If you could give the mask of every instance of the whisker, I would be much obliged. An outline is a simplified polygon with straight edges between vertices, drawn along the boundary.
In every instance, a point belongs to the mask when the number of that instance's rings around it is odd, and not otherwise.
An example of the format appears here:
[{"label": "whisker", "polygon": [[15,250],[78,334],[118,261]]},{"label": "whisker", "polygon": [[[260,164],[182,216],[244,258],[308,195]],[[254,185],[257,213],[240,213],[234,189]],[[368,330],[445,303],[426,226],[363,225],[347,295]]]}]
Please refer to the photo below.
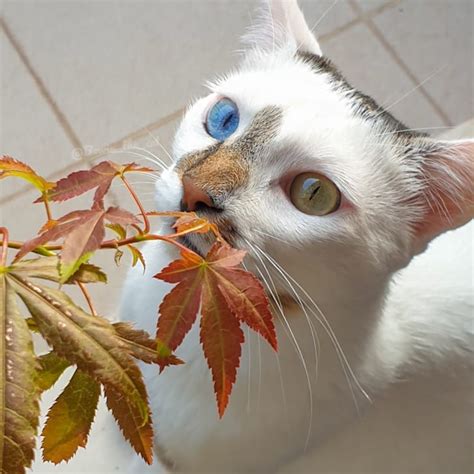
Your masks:
[{"label": "whisker", "polygon": [[438,126],[434,127],[430,127],[412,128],[403,129],[384,133],[373,135],[375,137],[382,137],[386,136],[399,134],[401,132],[423,131],[428,130],[445,130],[455,128],[452,126]]},{"label": "whisker", "polygon": [[257,414],[260,410],[261,398],[262,376],[262,365],[261,344],[261,338],[257,336],[258,357],[258,375],[257,396]]},{"label": "whisker", "polygon": [[[265,256],[270,263],[272,263],[275,268],[282,276],[286,275],[302,292],[303,294],[318,311],[319,315],[306,303],[303,304],[309,309],[316,319],[322,326],[324,328],[336,350],[336,353],[341,363],[341,366],[347,379],[346,367],[351,377],[354,381],[357,387],[366,398],[371,402],[370,398],[366,391],[363,389],[354,373],[330,324],[322,311],[313,299],[299,283],[290,275],[270,256],[257,245],[254,246],[261,251],[263,256]],[[358,405],[352,389],[352,385],[348,378],[348,384],[352,394],[357,409],[358,411]]]},{"label": "whisker", "polygon": [[[317,334],[305,309],[302,304],[301,300],[299,296],[292,286],[290,282],[287,283],[296,295],[298,303],[305,315],[307,321],[309,325],[313,341],[315,360],[316,376],[315,380],[316,382],[318,377],[319,357],[319,349],[320,345],[319,340]],[[279,311],[283,313],[283,306],[275,284],[270,272],[261,257],[258,250],[252,246],[252,244],[246,239],[247,244],[254,250],[256,256],[265,270],[267,274],[273,289],[271,293],[273,298],[279,307]],[[264,280],[267,287],[268,287],[268,283]],[[260,271],[259,270],[260,275],[264,278]]]},{"label": "whisker", "polygon": [[162,164],[157,162],[153,159],[147,156],[140,153],[135,152],[130,149],[126,149],[128,150],[111,151],[110,154],[130,154],[151,162],[152,164],[157,165],[162,168],[161,169],[161,170],[165,170],[167,168],[162,165]]},{"label": "whisker", "polygon": [[164,152],[166,154],[170,161],[170,163],[174,163],[172,162],[174,161],[171,155],[168,151],[162,144],[156,136],[152,134],[152,133],[148,128],[146,129],[149,134],[154,140],[157,144]]},{"label": "whisker", "polygon": [[156,160],[156,162],[161,164],[165,169],[169,166],[169,163],[167,163],[162,159],[148,149],[136,146],[132,148],[135,149],[136,149],[144,152],[149,154],[152,158]]},{"label": "whisker", "polygon": [[298,248],[297,246],[292,243],[277,236],[264,232],[254,228],[253,230],[251,231],[264,236],[269,237],[272,239],[274,239],[283,243],[294,248]]},{"label": "whisker", "polygon": [[[278,354],[275,352],[276,357],[279,370],[280,378],[280,384],[282,384],[282,378],[281,369],[279,361]],[[248,397],[249,397],[248,402],[248,406],[250,402],[250,360],[249,362],[249,366]],[[265,278],[261,272],[257,264],[256,266],[257,270],[265,284],[268,288],[268,284],[266,282]],[[282,388],[282,397],[284,401],[285,406],[286,408],[286,398],[283,387]],[[248,271],[247,267],[244,262],[243,264],[242,264],[245,270]],[[275,299],[275,296],[272,292],[272,298]],[[285,327],[285,333],[286,331],[288,337],[288,333]],[[247,334],[249,338],[249,331],[247,331]],[[250,357],[250,347],[249,349],[249,359]],[[273,291],[270,289],[269,287],[269,291]]]},{"label": "whisker", "polygon": [[[286,283],[290,288],[294,294],[297,300],[298,305],[300,306],[305,316],[307,322],[309,326],[314,348],[315,366],[315,382],[317,382],[319,373],[320,342],[318,337],[317,332],[310,319],[308,315],[301,299],[291,283],[286,279]],[[254,250],[255,254],[261,263],[265,270],[269,278],[273,288],[273,290],[271,293],[274,300],[275,298],[274,293],[278,297],[279,309],[283,313],[283,307],[271,274],[262,259],[257,249],[253,247],[251,243],[247,241],[247,244]],[[266,283],[267,288],[269,283]],[[259,271],[260,275],[262,273]]]},{"label": "whisker", "polygon": [[335,0],[322,14],[321,16],[316,22],[313,26],[310,31],[313,33],[314,33],[314,31],[317,27],[323,20],[327,15],[335,6],[338,2],[340,0]]},{"label": "whisker", "polygon": [[247,413],[250,413],[251,388],[251,353],[250,328],[248,325],[246,328],[247,337],[248,355],[248,376],[247,393],[248,397],[246,411],[247,409]]},{"label": "whisker", "polygon": [[[397,100],[387,107],[383,104],[380,106],[385,110],[383,111],[388,111],[405,99],[421,87],[435,76],[441,72],[448,67],[448,64],[445,64],[445,65],[438,69],[433,72],[416,86],[403,95]],[[383,114],[383,112],[378,113],[374,118],[376,118]]]},{"label": "whisker", "polygon": [[[308,430],[304,449],[306,450],[310,440],[313,422],[313,394],[311,381],[309,376],[309,372],[307,366],[303,353],[297,341],[293,331],[284,313],[283,308],[280,301],[278,305],[282,318],[291,336],[291,339],[294,343],[295,350],[299,357],[303,367],[305,374],[307,382],[309,399],[310,399],[310,414],[308,426]],[[258,268],[258,265],[256,265],[259,272],[266,286],[269,290],[275,302],[279,301],[279,297],[273,296],[272,291],[265,278]],[[245,238],[244,239],[249,247],[253,249],[256,254],[255,249],[251,243]],[[265,264],[261,261],[269,276],[271,279],[271,277]]]}]

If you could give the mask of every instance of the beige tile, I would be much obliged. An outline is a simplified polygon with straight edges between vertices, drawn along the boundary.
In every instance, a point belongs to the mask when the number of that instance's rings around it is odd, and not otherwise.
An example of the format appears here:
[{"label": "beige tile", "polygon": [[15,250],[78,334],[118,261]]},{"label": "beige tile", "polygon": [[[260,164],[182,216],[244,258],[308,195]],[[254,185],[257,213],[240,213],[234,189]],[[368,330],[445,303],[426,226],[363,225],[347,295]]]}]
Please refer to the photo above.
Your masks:
[{"label": "beige tile", "polygon": [[234,61],[234,52],[239,46],[239,37],[248,23],[251,6],[248,2],[196,2],[186,1],[126,2],[117,0],[105,2],[85,1],[58,2],[49,0],[35,3],[6,2],[5,17],[55,99],[70,121],[84,145],[96,147],[112,142],[174,111],[203,91],[201,84],[216,73],[225,71]]},{"label": "beige tile", "polygon": [[357,3],[364,11],[368,11],[376,9],[381,7],[391,2],[388,0],[356,0]]},{"label": "beige tile", "polygon": [[300,0],[298,2],[302,9],[309,26],[317,36],[326,35],[330,33],[334,30],[353,20],[356,16],[347,1],[321,0]]},{"label": "beige tile", "polygon": [[439,135],[441,139],[448,140],[470,139],[474,137],[474,117],[473,119],[468,120],[449,130],[443,133]]},{"label": "beige tile", "polygon": [[[0,154],[8,154],[33,166],[40,173],[48,175],[56,170],[73,163],[72,152],[73,146],[66,136],[51,109],[16,52],[13,48],[2,30],[0,36]],[[0,199],[4,198],[24,186],[18,180],[1,180],[0,185]]]},{"label": "beige tile", "polygon": [[[255,1],[186,1],[126,2],[118,0],[106,2],[83,1],[59,2],[46,0],[41,2],[5,2],[5,16],[37,71],[43,79],[85,146],[102,146],[175,110],[203,91],[201,85],[205,80],[225,71],[235,62],[235,51],[240,47],[239,38],[254,16]],[[321,19],[316,29],[319,34],[324,34],[353,18],[353,13],[346,2],[340,2],[332,8],[333,0],[302,1],[310,25],[314,25]]]},{"label": "beige tile", "polygon": [[[46,222],[46,214],[43,205],[40,203],[33,204],[34,200],[40,195],[33,189],[28,191],[20,196],[12,199],[8,199],[0,208],[0,224],[8,228],[11,240],[25,240],[34,237],[43,224]],[[74,200],[61,203],[51,203],[51,210],[54,218],[58,218],[74,209],[86,209],[90,207],[91,199],[91,195],[87,194]]]},{"label": "beige tile", "polygon": [[474,26],[474,8],[472,0],[429,0],[411,1],[403,0],[397,8],[389,9],[373,19],[387,39],[420,82],[427,80],[423,87],[428,91],[449,117],[454,125],[474,116],[474,40],[473,36]]},{"label": "beige tile", "polygon": [[372,33],[362,24],[358,24],[352,28],[332,39],[323,43],[323,47],[327,54],[336,64],[340,68],[351,84],[362,91],[372,96],[382,105],[388,108],[399,119],[405,122],[407,126],[415,128],[444,126],[442,122],[428,101],[417,91],[413,91],[413,84]]}]

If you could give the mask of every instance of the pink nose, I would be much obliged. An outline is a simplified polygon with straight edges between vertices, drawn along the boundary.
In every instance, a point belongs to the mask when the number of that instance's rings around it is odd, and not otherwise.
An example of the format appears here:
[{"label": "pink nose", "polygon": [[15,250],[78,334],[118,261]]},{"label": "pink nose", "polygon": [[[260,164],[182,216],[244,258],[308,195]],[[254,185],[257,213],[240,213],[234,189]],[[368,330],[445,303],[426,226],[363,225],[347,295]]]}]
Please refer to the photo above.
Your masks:
[{"label": "pink nose", "polygon": [[186,176],[182,177],[183,191],[183,198],[182,200],[186,211],[195,211],[200,203],[208,207],[213,207],[213,203],[211,197],[200,187],[193,181],[193,179]]}]

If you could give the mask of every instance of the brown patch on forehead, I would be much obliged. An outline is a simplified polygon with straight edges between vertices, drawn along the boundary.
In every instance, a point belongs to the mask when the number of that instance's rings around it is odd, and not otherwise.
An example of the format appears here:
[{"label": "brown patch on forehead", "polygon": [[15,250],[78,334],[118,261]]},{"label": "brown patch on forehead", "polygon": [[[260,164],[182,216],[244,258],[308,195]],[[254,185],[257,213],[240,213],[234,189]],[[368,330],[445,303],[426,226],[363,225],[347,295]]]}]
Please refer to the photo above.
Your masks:
[{"label": "brown patch on forehead", "polygon": [[281,120],[281,110],[276,107],[267,107],[256,114],[252,122],[245,133],[233,143],[229,144],[225,142],[216,144],[204,150],[186,155],[177,163],[176,171],[180,177],[186,176],[192,179],[194,183],[209,194],[213,199],[219,199],[236,189],[243,186],[248,181],[250,166],[260,150],[267,145],[270,140],[276,136]]}]

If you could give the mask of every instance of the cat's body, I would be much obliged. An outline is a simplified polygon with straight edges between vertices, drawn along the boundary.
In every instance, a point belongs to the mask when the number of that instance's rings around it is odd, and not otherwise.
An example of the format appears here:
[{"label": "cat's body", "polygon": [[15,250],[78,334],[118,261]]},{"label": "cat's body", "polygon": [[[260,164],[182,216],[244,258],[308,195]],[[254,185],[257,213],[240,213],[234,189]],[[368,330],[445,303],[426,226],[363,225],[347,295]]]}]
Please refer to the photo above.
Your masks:
[{"label": "cat's body", "polygon": [[[307,321],[301,311],[288,312],[288,322],[302,351],[312,384],[313,400],[313,425],[308,446],[304,455],[310,415],[308,384],[298,353],[291,344],[281,322],[277,327],[281,347],[278,357],[280,369],[275,354],[254,336],[245,344],[237,381],[228,411],[222,420],[218,419],[209,371],[198,341],[197,324],[177,352],[188,364],[178,369],[169,369],[158,377],[155,367],[144,367],[152,405],[155,410],[158,451],[166,462],[175,463],[178,470],[193,472],[271,472],[278,469],[289,472],[451,472],[469,472],[472,466],[472,368],[468,349],[472,342],[472,223],[434,240],[427,251],[394,276],[380,325],[354,348],[344,343],[352,339],[352,328],[335,330],[356,377],[372,398],[370,403],[351,380],[359,408],[358,412],[339,360],[323,330],[317,329],[321,345],[318,382],[316,382],[314,348]],[[125,299],[131,302],[123,313],[127,318],[135,314],[137,324],[153,333],[157,308],[168,287],[150,277],[176,256],[171,248],[162,244],[148,244],[145,253],[149,268],[144,278],[137,269],[126,289]],[[147,472],[144,462],[138,459],[133,463],[137,472]],[[131,297],[138,292],[143,298]]]},{"label": "cat's body", "polygon": [[[403,126],[369,99],[353,90],[322,55],[295,2],[275,2],[271,6],[271,27],[240,70],[213,87],[213,94],[197,102],[188,112],[178,132],[174,151],[178,162],[162,174],[157,185],[157,204],[165,209],[180,209],[181,202],[219,224],[232,244],[250,250],[247,264],[273,292],[279,347],[278,355],[255,335],[246,334],[236,383],[224,419],[218,420],[211,376],[199,342],[199,327],[196,323],[176,352],[187,364],[158,373],[155,367],[145,368],[157,435],[156,446],[162,462],[179,471],[196,472],[408,472],[470,472],[472,373],[473,298],[472,293],[472,224],[461,226],[472,219],[472,141],[445,143],[403,131]],[[178,255],[169,245],[149,242],[145,250],[147,272],[132,271],[125,289],[122,317],[154,333],[158,305],[170,286],[151,277]],[[301,211],[301,200],[308,197],[293,187],[297,177],[312,171],[330,178],[328,199],[339,193],[323,213],[312,215]],[[198,236],[185,243],[204,253],[210,246]],[[145,472],[145,465],[136,459],[135,472]],[[221,107],[213,119],[208,118],[216,103]],[[221,113],[227,114],[222,129],[217,129]],[[424,252],[429,242],[446,230],[461,227],[435,239]]]}]

